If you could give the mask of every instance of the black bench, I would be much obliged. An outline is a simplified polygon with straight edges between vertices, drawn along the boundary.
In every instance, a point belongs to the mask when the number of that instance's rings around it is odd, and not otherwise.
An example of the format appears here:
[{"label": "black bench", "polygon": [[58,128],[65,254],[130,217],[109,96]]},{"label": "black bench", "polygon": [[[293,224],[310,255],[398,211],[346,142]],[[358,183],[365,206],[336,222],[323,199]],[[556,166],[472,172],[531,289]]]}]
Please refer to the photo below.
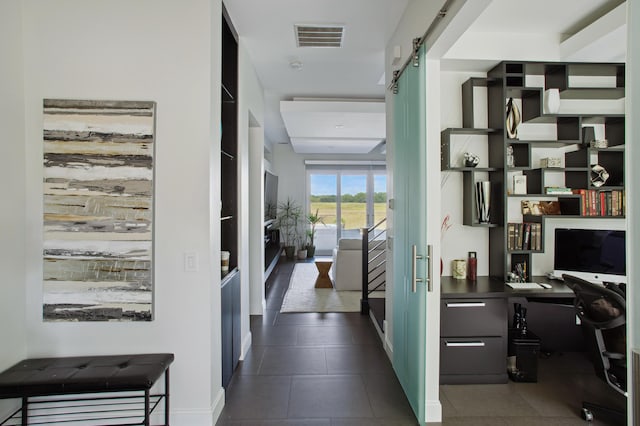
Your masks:
[{"label": "black bench", "polygon": [[[31,423],[44,424],[54,424],[72,419],[76,421],[99,421],[103,424],[137,424],[149,426],[151,413],[163,398],[165,404],[164,425],[169,426],[169,366],[174,359],[174,354],[138,354],[132,355],[93,356],[25,359],[0,374],[0,399],[19,398],[23,401],[21,407],[0,425],[29,424],[30,419],[36,419]],[[151,395],[150,390],[154,384],[164,373],[165,378],[164,393]],[[144,403],[144,413],[132,414],[142,409]],[[114,395],[114,393],[128,392],[122,396]],[[66,396],[58,398],[39,398],[52,396]],[[109,423],[104,420],[114,421],[118,423]],[[20,423],[11,423],[19,419]],[[73,395],[72,399],[66,395]]]}]

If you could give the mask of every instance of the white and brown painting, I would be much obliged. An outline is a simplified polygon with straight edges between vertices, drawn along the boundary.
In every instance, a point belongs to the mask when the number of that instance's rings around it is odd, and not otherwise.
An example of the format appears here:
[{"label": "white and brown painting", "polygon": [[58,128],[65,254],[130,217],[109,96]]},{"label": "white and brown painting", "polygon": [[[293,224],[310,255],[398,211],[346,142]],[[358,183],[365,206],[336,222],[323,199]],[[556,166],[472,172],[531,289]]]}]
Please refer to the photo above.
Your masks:
[{"label": "white and brown painting", "polygon": [[153,182],[155,110],[155,102],[64,100],[45,99],[44,104],[44,284],[43,317],[45,321],[150,321],[152,317],[153,285],[152,253],[153,245]]}]

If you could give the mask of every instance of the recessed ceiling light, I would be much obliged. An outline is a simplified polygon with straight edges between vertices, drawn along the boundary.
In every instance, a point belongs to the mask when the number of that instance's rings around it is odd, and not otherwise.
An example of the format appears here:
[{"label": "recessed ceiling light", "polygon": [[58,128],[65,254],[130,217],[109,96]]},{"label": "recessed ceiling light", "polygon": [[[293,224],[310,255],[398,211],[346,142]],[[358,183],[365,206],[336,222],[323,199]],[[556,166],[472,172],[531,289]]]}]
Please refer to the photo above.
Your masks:
[{"label": "recessed ceiling light", "polygon": [[336,124],[335,127],[337,129],[341,129],[345,127],[343,124]]}]

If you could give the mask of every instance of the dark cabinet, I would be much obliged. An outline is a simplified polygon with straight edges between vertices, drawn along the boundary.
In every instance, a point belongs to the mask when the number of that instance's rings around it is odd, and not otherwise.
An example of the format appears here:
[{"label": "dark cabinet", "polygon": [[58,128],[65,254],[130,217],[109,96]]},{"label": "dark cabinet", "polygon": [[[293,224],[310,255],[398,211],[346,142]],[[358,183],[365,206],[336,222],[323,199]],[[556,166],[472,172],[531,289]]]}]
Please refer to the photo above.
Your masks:
[{"label": "dark cabinet", "polygon": [[[440,384],[505,383],[507,379],[506,367],[507,347],[507,299],[502,292],[494,292],[461,294],[449,293],[448,289],[457,289],[461,285],[449,277],[442,277],[442,288],[440,328]],[[495,288],[500,290],[497,283]]]},{"label": "dark cabinet", "polygon": [[241,333],[240,326],[241,322],[240,311],[240,272],[236,269],[223,278],[221,288],[221,313],[222,347],[222,382],[225,389],[230,381],[234,371],[238,364],[241,350]]}]

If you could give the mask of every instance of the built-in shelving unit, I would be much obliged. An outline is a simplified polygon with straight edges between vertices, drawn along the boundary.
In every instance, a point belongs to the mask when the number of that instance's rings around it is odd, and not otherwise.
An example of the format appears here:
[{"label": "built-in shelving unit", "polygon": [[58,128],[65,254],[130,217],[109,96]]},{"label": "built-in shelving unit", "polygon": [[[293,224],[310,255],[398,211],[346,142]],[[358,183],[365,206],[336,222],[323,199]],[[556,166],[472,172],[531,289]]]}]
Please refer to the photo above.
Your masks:
[{"label": "built-in shelving unit", "polygon": [[[462,86],[463,128],[451,128],[441,131],[441,170],[463,173],[463,225],[486,226],[489,233],[489,275],[502,278],[518,263],[526,263],[528,272],[532,270],[532,254],[544,252],[545,220],[624,218],[624,194],[625,118],[623,100],[625,95],[624,64],[611,63],[597,64],[575,63],[502,62],[489,71],[486,78],[471,77]],[[463,167],[456,161],[452,146],[456,135],[487,135],[478,143],[486,143],[486,165],[475,168]],[[537,249],[514,249],[509,243],[508,223],[538,223],[542,242]],[[541,125],[542,133],[528,131],[523,139],[509,138],[505,129],[507,102],[511,97],[521,111],[522,127]],[[478,223],[476,215],[475,183],[480,179],[491,182],[491,206],[489,223]],[[474,128],[474,87],[487,87],[488,128]],[[560,215],[536,215],[514,214],[525,199],[533,202],[554,201],[560,208]],[[547,111],[545,105],[545,91],[549,89],[558,89],[561,98],[568,106],[555,113]],[[592,148],[583,139],[584,127],[593,127],[598,139],[608,139],[608,148]],[[592,167],[597,164],[607,170],[609,177],[603,186],[595,186],[592,181]],[[562,167],[543,167],[540,163],[540,152],[562,160]],[[526,193],[513,193],[511,184],[514,176],[526,176]],[[545,188],[554,186],[571,189],[574,193],[556,194],[547,193]],[[512,150],[513,160],[509,165],[507,157],[507,149]]]},{"label": "built-in shelving unit", "polygon": [[241,300],[240,272],[238,268],[238,168],[237,154],[238,150],[237,133],[237,103],[238,69],[237,36],[223,6],[222,31],[221,118],[220,168],[221,172],[220,191],[221,195],[220,206],[220,250],[230,252],[228,273],[222,273],[221,288],[221,324],[222,346],[222,383],[224,387],[228,385],[239,360],[241,348]]}]

